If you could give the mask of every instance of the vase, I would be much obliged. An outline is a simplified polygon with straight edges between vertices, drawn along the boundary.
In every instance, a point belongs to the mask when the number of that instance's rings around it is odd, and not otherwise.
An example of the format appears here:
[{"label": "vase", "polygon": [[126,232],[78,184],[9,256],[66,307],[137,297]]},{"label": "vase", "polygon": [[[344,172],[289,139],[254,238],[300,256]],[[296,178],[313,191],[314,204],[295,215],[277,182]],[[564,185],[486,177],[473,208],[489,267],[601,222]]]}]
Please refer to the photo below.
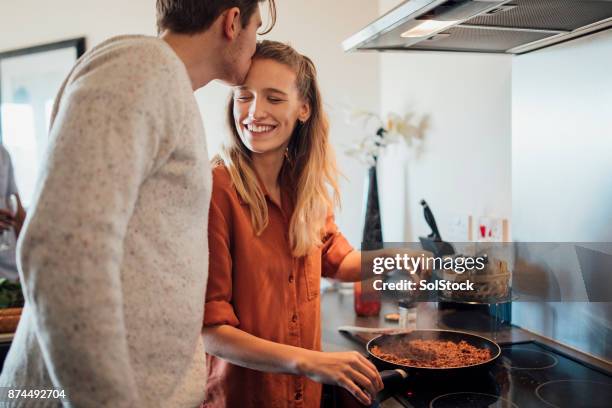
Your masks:
[{"label": "vase", "polygon": [[[378,192],[377,174],[376,161],[369,169],[365,180],[364,211],[364,222],[362,240],[362,251],[379,249],[383,247],[383,241]],[[358,316],[378,316],[381,308],[381,304],[379,292],[375,291],[371,288],[371,284],[363,285],[363,279],[371,275],[362,273],[362,281],[355,283],[354,292],[354,305],[355,311]]]},{"label": "vase", "polygon": [[362,243],[367,250],[380,249],[383,245],[383,240],[378,191],[377,174],[376,164],[369,168],[367,177],[365,181],[367,195],[365,197],[365,204],[364,224],[362,238]]}]

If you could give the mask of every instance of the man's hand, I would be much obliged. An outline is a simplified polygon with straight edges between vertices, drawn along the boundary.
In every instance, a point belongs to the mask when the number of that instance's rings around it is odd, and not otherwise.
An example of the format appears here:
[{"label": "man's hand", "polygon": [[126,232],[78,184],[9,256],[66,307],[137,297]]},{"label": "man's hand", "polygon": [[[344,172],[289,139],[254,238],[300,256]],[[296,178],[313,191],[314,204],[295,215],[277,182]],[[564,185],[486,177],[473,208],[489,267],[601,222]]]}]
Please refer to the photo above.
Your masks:
[{"label": "man's hand", "polygon": [[1,233],[12,228],[15,230],[16,237],[18,237],[23,226],[26,217],[26,213],[21,203],[19,196],[17,195],[17,211],[14,215],[9,209],[0,208],[0,233]]},{"label": "man's hand", "polygon": [[15,216],[9,210],[5,209],[0,209],[0,232],[3,232],[12,228],[16,228],[17,222],[17,220]]}]

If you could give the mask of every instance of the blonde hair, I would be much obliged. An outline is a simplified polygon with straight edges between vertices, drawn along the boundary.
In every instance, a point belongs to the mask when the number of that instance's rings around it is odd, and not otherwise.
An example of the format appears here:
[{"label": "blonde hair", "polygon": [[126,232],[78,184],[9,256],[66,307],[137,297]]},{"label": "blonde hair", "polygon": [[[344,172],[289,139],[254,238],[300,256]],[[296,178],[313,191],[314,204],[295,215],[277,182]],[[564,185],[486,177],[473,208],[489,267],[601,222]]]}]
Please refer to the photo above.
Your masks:
[{"label": "blonde hair", "polygon": [[[289,228],[289,241],[293,255],[297,257],[304,256],[315,246],[321,244],[327,217],[331,210],[339,204],[338,173],[333,152],[329,143],[329,125],[322,107],[321,97],[318,87],[315,66],[309,58],[300,54],[289,45],[274,41],[266,40],[258,43],[253,59],[269,59],[287,66],[295,72],[299,97],[310,105],[310,117],[303,123],[297,122],[289,142],[286,157],[279,174],[279,183],[284,186],[297,186],[291,193],[295,205]],[[268,207],[251,160],[251,153],[241,140],[235,125],[233,114],[233,97],[228,106],[228,121],[231,131],[231,138],[229,144],[223,148],[222,161],[227,167],[233,183],[240,197],[250,208],[252,224],[257,235],[261,234],[268,224]]]}]

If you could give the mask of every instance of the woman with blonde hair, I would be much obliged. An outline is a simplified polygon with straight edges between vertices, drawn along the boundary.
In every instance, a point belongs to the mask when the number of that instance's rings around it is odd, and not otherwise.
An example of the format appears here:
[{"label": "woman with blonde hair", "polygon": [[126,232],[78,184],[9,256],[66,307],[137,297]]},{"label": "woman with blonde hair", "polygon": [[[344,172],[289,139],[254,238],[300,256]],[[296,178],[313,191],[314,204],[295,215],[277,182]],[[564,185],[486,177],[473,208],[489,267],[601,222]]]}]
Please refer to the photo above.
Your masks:
[{"label": "woman with blonde hair", "polygon": [[329,141],[328,123],[324,114],[314,65],[310,59],[285,44],[265,40],[258,45],[245,83],[234,88],[228,111],[231,139],[213,170],[213,189],[209,221],[210,264],[203,333],[208,354],[207,398],[203,407],[320,407],[321,383],[343,386],[361,402],[369,405],[382,386],[380,376],[371,362],[357,352],[321,352],[320,313],[319,293],[321,275],[348,282],[360,280],[360,252],[353,249],[334,224],[332,210],[338,202],[337,170]]}]

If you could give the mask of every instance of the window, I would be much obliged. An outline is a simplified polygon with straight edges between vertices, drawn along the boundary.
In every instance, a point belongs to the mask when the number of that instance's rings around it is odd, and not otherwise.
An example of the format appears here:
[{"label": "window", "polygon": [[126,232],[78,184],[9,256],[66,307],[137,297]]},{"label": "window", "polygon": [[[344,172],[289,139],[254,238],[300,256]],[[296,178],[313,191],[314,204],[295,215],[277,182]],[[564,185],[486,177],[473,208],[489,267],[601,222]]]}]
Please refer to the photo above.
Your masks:
[{"label": "window", "polygon": [[31,202],[39,173],[48,145],[48,132],[53,102],[62,82],[69,73],[76,60],[84,51],[84,38],[0,53],[0,140],[11,155],[16,181],[23,204],[27,207]]}]

